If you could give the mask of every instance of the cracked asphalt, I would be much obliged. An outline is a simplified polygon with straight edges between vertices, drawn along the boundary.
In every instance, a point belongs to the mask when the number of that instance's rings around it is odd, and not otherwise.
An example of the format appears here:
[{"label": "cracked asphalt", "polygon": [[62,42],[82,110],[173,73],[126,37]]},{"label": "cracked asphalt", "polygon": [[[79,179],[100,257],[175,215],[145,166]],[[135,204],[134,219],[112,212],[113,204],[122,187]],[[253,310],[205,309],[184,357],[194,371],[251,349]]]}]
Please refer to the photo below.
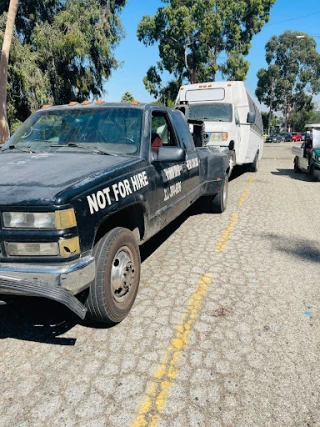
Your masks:
[{"label": "cracked asphalt", "polygon": [[122,323],[109,329],[83,323],[58,304],[42,300],[25,299],[9,306],[0,307],[0,426],[61,426],[128,427],[157,426],[161,427],[268,426],[288,426],[307,427],[320,426],[320,328],[320,242],[320,183],[313,183],[307,175],[293,173],[292,143],[266,144],[258,173],[241,173],[230,182],[228,209],[221,215],[197,214],[191,211],[181,217],[141,248],[143,261],[140,289],[133,310]]}]

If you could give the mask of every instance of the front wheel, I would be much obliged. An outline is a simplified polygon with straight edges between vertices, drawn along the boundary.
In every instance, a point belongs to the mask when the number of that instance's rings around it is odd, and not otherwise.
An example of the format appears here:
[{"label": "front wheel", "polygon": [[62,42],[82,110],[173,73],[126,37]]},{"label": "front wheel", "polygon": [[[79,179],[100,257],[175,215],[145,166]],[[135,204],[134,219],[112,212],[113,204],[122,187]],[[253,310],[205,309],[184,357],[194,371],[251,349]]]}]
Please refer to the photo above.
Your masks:
[{"label": "front wheel", "polygon": [[86,303],[89,317],[96,321],[114,325],[122,321],[128,314],[135,300],[139,286],[141,261],[139,249],[135,238],[132,232],[126,228],[117,227],[106,234],[94,247],[94,253],[96,268],[96,276],[94,282],[90,285],[89,294]]},{"label": "front wheel", "polygon": [[228,175],[226,174],[223,181],[221,186],[219,192],[213,196],[206,196],[201,199],[201,211],[207,213],[223,213],[225,210],[227,206],[228,192]]}]

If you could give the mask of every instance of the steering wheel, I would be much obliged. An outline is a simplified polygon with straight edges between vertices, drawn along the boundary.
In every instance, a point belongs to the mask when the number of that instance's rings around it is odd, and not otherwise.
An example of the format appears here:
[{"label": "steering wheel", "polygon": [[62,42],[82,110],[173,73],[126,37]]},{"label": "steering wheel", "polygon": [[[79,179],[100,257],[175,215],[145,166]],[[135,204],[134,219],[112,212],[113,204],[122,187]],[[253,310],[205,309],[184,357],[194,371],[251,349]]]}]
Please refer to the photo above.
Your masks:
[{"label": "steering wheel", "polygon": [[114,143],[116,143],[121,140],[124,140],[129,141],[130,144],[135,144],[135,141],[131,138],[123,136],[119,138],[114,141]]},{"label": "steering wheel", "polygon": [[23,139],[28,138],[33,132],[34,128],[32,125],[27,132],[20,138]]}]

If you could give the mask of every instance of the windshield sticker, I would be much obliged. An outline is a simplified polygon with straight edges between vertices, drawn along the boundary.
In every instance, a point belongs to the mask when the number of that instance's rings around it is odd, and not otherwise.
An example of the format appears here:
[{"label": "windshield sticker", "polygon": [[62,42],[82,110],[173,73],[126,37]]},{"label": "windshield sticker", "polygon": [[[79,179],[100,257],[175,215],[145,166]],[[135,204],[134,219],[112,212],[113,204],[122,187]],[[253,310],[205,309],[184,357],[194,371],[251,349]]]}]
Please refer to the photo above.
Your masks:
[{"label": "windshield sticker", "polygon": [[199,161],[198,157],[193,157],[195,158],[190,158],[192,159],[187,160],[187,169],[190,170],[198,167],[199,165]]},{"label": "windshield sticker", "polygon": [[141,189],[149,185],[147,174],[144,171],[133,176],[129,179],[126,179],[114,184],[88,196],[87,195],[87,199],[91,215],[92,214],[99,211],[104,209],[108,206],[115,202],[119,201],[119,199],[123,199],[128,196]]},{"label": "windshield sticker", "polygon": [[165,189],[164,190],[164,201],[166,201],[172,198],[178,194],[181,193],[182,189],[182,182],[180,181],[170,186],[169,188]]}]

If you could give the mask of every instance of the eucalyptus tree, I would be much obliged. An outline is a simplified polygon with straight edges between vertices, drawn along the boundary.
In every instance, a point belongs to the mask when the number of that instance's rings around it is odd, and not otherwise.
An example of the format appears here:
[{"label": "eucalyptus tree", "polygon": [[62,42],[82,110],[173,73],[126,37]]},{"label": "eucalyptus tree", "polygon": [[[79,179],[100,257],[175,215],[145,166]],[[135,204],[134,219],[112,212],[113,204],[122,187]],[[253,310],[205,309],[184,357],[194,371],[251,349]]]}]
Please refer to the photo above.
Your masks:
[{"label": "eucalyptus tree", "polygon": [[[248,53],[251,46],[252,37],[259,32],[270,17],[270,9],[276,0],[257,0],[253,1],[241,0],[162,0],[167,6],[160,7],[153,16],[145,15],[140,22],[137,32],[138,39],[147,46],[158,44],[160,60],[157,65],[150,68],[144,80],[147,90],[155,96],[161,94],[165,91],[162,81],[161,74],[166,70],[174,76],[170,86],[179,86],[181,82],[186,80],[192,83],[199,81],[214,81],[219,70],[228,78],[240,80],[245,80],[249,64],[244,58]],[[227,58],[226,62],[221,62],[220,57],[221,53],[226,54]]]},{"label": "eucalyptus tree", "polygon": [[[72,101],[81,101],[88,98],[96,98],[102,96],[104,83],[110,76],[112,71],[120,65],[114,53],[116,47],[125,34],[120,19],[120,13],[128,0],[26,0],[19,5],[13,42],[15,53],[9,63],[10,72],[8,83],[9,87],[8,96],[11,103],[8,107],[8,113],[12,118],[11,123],[24,120],[29,114],[46,102],[60,104]],[[2,0],[0,6],[0,13],[4,11],[10,0]],[[0,42],[2,37],[0,28]]]},{"label": "eucalyptus tree", "polygon": [[312,37],[304,33],[287,31],[279,36],[273,36],[266,45],[266,60],[269,67],[260,69],[257,74],[258,80],[256,95],[259,101],[275,111],[282,111],[285,119],[285,127],[290,130],[291,115],[295,111],[311,111],[312,107],[311,101],[313,95],[320,92],[320,55],[316,49],[316,41]]}]

